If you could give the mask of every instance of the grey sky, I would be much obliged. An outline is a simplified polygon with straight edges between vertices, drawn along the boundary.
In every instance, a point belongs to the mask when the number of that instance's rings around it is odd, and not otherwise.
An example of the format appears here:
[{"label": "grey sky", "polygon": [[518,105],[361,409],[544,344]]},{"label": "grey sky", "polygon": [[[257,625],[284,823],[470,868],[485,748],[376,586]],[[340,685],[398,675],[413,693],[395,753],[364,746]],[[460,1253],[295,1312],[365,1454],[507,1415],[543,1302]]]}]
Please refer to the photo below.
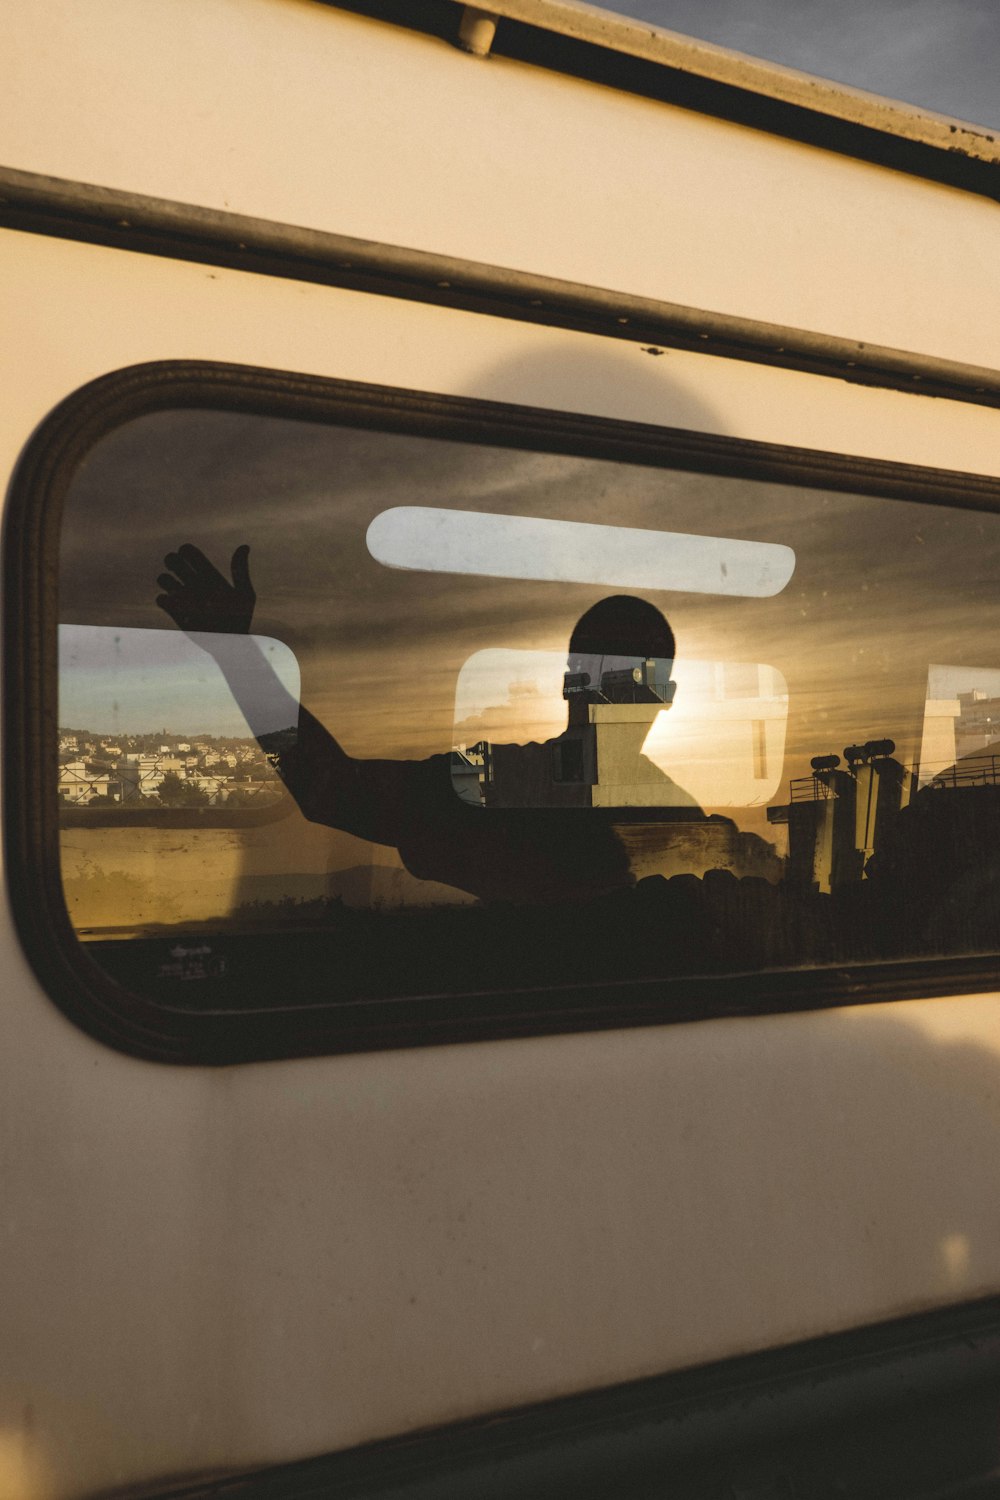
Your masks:
[{"label": "grey sky", "polygon": [[988,127],[1000,129],[1000,4],[995,0],[625,0],[608,8],[667,28]]}]

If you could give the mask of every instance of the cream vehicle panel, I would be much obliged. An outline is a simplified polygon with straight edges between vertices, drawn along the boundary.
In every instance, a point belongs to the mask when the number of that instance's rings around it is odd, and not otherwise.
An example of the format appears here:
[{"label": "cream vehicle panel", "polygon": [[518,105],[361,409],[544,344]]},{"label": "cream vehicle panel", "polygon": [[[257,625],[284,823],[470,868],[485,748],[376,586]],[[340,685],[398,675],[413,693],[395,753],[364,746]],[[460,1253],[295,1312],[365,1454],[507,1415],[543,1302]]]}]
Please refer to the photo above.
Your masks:
[{"label": "cream vehicle panel", "polygon": [[[4,914],[0,1060],[4,1202],[0,1489],[28,1500],[59,1500],[161,1475],[271,1463],[750,1351],[1000,1291],[1000,1204],[995,1189],[1000,1029],[995,995],[217,1069],[172,1069],[113,1053],[72,1027],[41,992]],[[510,61],[469,59],[442,42],[300,0],[80,6],[50,0],[7,17],[21,56],[3,93],[9,160],[27,170],[356,235],[995,367],[997,212],[985,199]],[[5,471],[56,402],[95,376],[151,359],[223,361],[592,414],[1000,476],[1000,415],[994,410],[676,350],[654,359],[638,343],[23,233],[3,232]]]},{"label": "cream vehicle panel", "polygon": [[[7,79],[0,105],[0,132],[7,164],[29,171],[485,263],[988,366],[996,365],[996,210],[984,198],[665,104],[494,56],[471,58],[447,41],[415,34],[309,0],[179,0],[170,7],[103,0],[82,9],[71,0],[46,0],[30,7],[9,6],[5,22]],[[998,148],[983,131],[922,118],[916,111],[836,90],[837,112],[889,121],[900,137],[925,135],[957,152],[996,162]],[[668,44],[659,57],[693,69],[691,54],[713,57],[717,49]],[[773,92],[800,76],[757,66]],[[520,10],[587,14],[589,7],[529,3]],[[649,31],[610,17],[606,31],[647,37]]]}]

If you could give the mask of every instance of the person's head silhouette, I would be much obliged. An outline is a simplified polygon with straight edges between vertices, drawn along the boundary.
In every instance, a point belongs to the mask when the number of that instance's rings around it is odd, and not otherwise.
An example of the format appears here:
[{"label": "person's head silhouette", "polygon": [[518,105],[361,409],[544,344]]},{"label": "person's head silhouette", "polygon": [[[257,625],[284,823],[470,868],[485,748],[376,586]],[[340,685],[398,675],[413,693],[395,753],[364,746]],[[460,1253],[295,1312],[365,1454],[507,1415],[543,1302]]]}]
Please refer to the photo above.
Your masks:
[{"label": "person's head silhouette", "polygon": [[631,595],[614,595],[601,600],[582,615],[571,634],[567,672],[564,681],[564,695],[570,703],[570,722],[586,718],[586,705],[598,703],[639,703],[649,705],[651,716],[672,702],[676,686],[671,677],[675,651],[675,638],[665,616],[650,602]]}]

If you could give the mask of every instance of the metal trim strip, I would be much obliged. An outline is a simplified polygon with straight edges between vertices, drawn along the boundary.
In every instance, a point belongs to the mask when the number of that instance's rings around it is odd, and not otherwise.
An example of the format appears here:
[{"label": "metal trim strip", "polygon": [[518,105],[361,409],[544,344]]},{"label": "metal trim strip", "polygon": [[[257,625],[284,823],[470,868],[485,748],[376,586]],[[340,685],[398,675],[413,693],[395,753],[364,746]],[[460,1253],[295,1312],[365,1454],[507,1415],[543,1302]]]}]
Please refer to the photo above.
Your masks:
[{"label": "metal trim strip", "polygon": [[0,226],[173,258],[227,266],[244,271],[410,299],[481,313],[796,370],[862,384],[990,406],[1000,406],[1000,371],[814,331],[789,327],[482,263],[86,184],[0,167]]}]

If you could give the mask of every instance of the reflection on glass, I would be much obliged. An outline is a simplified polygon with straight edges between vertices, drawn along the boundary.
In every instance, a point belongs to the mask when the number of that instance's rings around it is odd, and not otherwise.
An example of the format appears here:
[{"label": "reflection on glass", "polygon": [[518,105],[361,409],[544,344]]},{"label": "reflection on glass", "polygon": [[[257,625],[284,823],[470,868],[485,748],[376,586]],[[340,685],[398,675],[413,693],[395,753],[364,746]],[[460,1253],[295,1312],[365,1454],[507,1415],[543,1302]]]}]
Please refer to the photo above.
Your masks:
[{"label": "reflection on glass", "polygon": [[[777,669],[758,663],[682,661],[646,658],[598,658],[599,666],[587,672],[585,660],[560,653],[496,649],[477,652],[462,665],[456,691],[453,781],[460,796],[477,805],[526,805],[532,790],[511,776],[501,785],[497,754],[513,743],[549,756],[549,778],[533,784],[541,802],[597,806],[693,807],[736,808],[767,804],[778,790],[783,766],[788,702],[787,686]],[[566,729],[566,697],[588,692],[587,719],[576,731]],[[572,680],[586,675],[587,684]]]},{"label": "reflection on glass", "polygon": [[[134,964],[173,994],[183,977],[193,1005],[341,997],[627,980],[983,952],[1000,944],[1000,787],[992,765],[1000,670],[989,666],[1000,630],[995,573],[1000,518],[961,510],[551,454],[209,411],[146,416],[100,441],[67,495],[60,599],[69,626],[60,639],[64,885],[76,927],[112,974]],[[243,764],[289,789],[285,818],[226,822]],[[129,755],[161,757],[151,776],[118,769]],[[165,628],[154,579],[159,585],[179,628]]]},{"label": "reflection on glass", "polygon": [[396,507],[378,514],[368,527],[366,541],[372,556],[383,565],[414,570],[658,590],[666,589],[731,596],[767,597],[783,591],[795,568],[795,551],[787,545],[666,530],[425,507]]},{"label": "reflection on glass", "polygon": [[300,673],[293,653],[279,641],[262,638],[241,639],[239,649],[253,648],[268,668],[250,705],[254,729],[232,695],[215,657],[227,646],[225,637],[213,636],[214,657],[203,649],[201,638],[169,631],[64,624],[59,627],[59,799],[64,806],[130,810],[160,806],[238,806],[275,798],[280,786],[254,740],[258,732],[286,727],[297,712]]},{"label": "reflection on glass", "polygon": [[919,768],[919,783],[961,785],[1000,783],[1000,754],[1000,668],[933,665],[929,667]]}]

